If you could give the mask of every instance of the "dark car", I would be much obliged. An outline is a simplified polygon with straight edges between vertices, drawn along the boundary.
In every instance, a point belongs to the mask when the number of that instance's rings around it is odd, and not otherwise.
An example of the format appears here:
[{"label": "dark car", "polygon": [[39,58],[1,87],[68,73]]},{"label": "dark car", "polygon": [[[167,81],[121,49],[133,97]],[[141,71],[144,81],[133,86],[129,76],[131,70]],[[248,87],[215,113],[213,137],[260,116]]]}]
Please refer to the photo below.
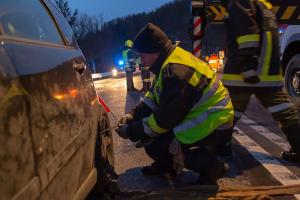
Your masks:
[{"label": "dark car", "polygon": [[114,174],[113,147],[111,131],[106,131],[110,126],[107,114],[98,101],[98,97],[95,90],[90,71],[86,66],[86,61],[74,38],[72,31],[65,19],[56,7],[49,0],[0,0],[0,7],[0,143],[0,199],[61,199],[65,200],[74,199],[82,199],[94,188],[94,192],[104,192],[108,187],[108,183]]}]

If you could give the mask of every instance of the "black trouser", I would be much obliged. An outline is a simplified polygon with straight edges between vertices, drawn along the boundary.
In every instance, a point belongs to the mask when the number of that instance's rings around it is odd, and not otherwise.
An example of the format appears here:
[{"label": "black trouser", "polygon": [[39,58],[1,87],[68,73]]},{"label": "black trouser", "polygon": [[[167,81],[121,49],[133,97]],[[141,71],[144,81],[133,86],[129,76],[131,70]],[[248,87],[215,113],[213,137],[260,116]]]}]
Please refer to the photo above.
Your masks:
[{"label": "black trouser", "polygon": [[[214,166],[220,163],[216,160],[216,154],[218,150],[231,141],[232,129],[218,131],[217,130],[212,133],[204,139],[198,142],[189,145],[181,144],[182,149],[184,156],[185,167],[196,172],[206,174],[214,170]],[[173,132],[169,132],[161,135],[153,142],[149,145],[145,146],[145,150],[148,155],[156,162],[161,166],[163,170],[171,169],[172,165],[172,156],[169,152],[168,149],[171,143],[174,138]]]},{"label": "black trouser", "polygon": [[144,91],[148,91],[149,90],[151,85],[150,74],[150,70],[143,70],[142,68],[141,72],[141,76],[143,84],[143,89]]},{"label": "black trouser", "polygon": [[254,94],[260,102],[272,115],[275,120],[280,123],[280,127],[287,137],[291,146],[292,150],[300,153],[300,123],[299,114],[297,108],[291,101],[288,97],[286,92],[281,88],[274,89],[270,88],[253,88],[231,87],[226,87],[229,91],[232,103],[234,108],[235,114],[235,122],[242,116],[245,111],[250,100],[251,95]]},{"label": "black trouser", "polygon": [[133,71],[126,71],[126,76],[127,90],[133,90],[134,89],[133,76]]}]

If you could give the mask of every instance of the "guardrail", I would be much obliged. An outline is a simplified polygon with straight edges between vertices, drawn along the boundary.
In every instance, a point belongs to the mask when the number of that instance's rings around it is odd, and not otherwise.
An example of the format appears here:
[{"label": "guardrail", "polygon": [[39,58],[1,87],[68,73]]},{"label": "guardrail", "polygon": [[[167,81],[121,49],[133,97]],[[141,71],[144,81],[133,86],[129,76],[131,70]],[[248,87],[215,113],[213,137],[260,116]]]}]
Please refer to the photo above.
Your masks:
[{"label": "guardrail", "polygon": [[95,80],[107,78],[112,77],[112,72],[106,72],[102,73],[98,73],[92,74],[92,79]]},{"label": "guardrail", "polygon": [[[99,80],[107,78],[116,77],[121,77],[125,76],[125,72],[121,71],[123,72],[117,72],[117,74],[115,74],[112,72],[96,73],[92,74],[92,79],[95,80]],[[138,69],[133,73],[136,74],[140,73],[140,69],[139,71]]]}]

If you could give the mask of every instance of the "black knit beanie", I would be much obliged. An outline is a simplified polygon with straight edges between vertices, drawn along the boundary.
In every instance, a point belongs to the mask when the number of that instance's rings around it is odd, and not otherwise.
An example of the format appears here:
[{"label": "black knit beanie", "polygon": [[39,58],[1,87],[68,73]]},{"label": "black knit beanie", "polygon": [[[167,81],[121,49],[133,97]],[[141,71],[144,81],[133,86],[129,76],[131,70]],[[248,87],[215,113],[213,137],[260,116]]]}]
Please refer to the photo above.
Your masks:
[{"label": "black knit beanie", "polygon": [[133,43],[133,47],[137,52],[144,53],[154,53],[162,51],[165,47],[165,46],[168,41],[169,40],[167,35],[158,27],[151,23],[148,23],[138,32]]}]

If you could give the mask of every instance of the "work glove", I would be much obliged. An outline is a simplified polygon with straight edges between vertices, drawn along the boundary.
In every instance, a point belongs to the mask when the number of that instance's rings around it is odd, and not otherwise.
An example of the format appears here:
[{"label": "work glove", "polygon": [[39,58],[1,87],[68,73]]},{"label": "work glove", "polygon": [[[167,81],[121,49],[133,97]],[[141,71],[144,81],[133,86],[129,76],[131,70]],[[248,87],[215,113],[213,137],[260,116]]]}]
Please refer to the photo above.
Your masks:
[{"label": "work glove", "polygon": [[134,120],[132,115],[128,113],[123,115],[122,115],[118,122],[118,126],[120,126],[128,123]]},{"label": "work glove", "polygon": [[254,84],[260,82],[260,80],[258,76],[249,76],[251,77],[244,78],[244,81],[248,83]]},{"label": "work glove", "polygon": [[129,139],[127,132],[127,129],[128,125],[124,124],[122,125],[120,125],[116,130],[117,134],[122,138],[127,139]]}]

